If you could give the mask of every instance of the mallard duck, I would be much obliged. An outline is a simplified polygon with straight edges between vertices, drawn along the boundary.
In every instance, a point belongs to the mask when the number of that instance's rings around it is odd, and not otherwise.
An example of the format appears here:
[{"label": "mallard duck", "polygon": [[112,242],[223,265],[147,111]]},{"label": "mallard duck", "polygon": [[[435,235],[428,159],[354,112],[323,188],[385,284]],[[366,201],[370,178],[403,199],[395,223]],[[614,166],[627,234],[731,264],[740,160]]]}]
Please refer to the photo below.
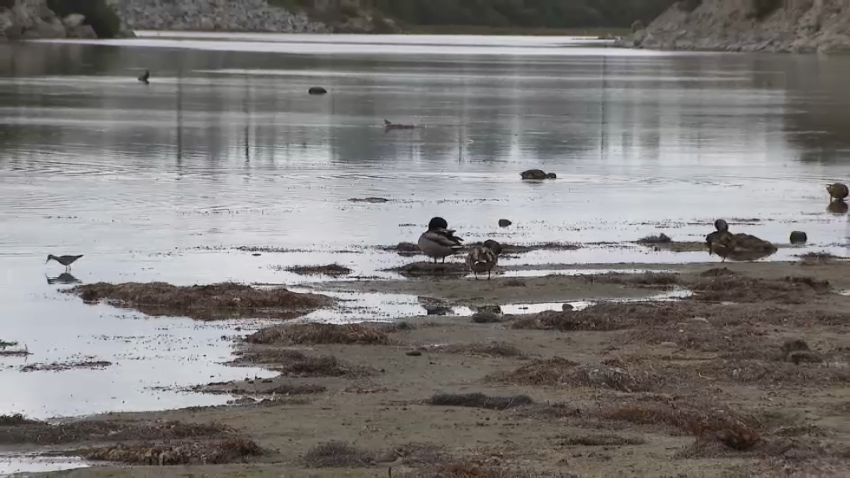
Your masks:
[{"label": "mallard duck", "polygon": [[847,185],[840,183],[832,183],[834,184],[827,185],[826,188],[832,200],[843,200],[850,195],[850,191]]},{"label": "mallard duck", "polygon": [[454,236],[454,230],[448,229],[448,224],[446,220],[440,217],[435,217],[430,220],[428,230],[421,235],[418,241],[419,249],[427,256],[434,259],[434,263],[441,258],[445,263],[445,257],[453,254],[463,248],[462,239],[458,237]]},{"label": "mallard duck", "polygon": [[478,278],[478,274],[486,271],[488,275],[488,280],[490,280],[492,268],[496,265],[500,253],[502,249],[500,244],[493,240],[487,240],[480,246],[476,246],[471,249],[467,257],[467,264],[475,275],[476,281]]},{"label": "mallard duck", "polygon": [[728,235],[728,225],[726,221],[722,219],[717,219],[714,224],[716,230],[706,236],[706,247],[708,248],[710,256],[712,253],[712,244],[719,241],[727,235]]},{"label": "mallard duck", "polygon": [[84,255],[66,255],[57,257],[51,254],[49,254],[45,263],[46,264],[51,260],[55,260],[66,267],[66,272],[71,270],[71,264],[80,259]]},{"label": "mallard duck", "polygon": [[138,77],[138,81],[142,82],[146,84],[149,84],[150,73],[147,69],[144,74]]}]

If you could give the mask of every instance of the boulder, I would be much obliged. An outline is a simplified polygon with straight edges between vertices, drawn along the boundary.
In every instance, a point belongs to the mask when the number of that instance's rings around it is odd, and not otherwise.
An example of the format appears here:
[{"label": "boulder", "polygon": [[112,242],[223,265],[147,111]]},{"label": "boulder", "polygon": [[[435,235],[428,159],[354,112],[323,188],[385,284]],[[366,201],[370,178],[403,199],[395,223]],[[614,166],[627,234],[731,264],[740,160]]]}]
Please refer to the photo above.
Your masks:
[{"label": "boulder", "polygon": [[501,219],[498,221],[498,225],[501,227],[508,227],[513,224],[512,223],[510,220],[505,219]]},{"label": "boulder", "polygon": [[807,241],[807,233],[800,231],[793,231],[790,235],[790,244],[805,244]]},{"label": "boulder", "polygon": [[521,173],[522,180],[533,180],[556,179],[556,173],[547,173],[542,170],[538,169],[531,169]]}]

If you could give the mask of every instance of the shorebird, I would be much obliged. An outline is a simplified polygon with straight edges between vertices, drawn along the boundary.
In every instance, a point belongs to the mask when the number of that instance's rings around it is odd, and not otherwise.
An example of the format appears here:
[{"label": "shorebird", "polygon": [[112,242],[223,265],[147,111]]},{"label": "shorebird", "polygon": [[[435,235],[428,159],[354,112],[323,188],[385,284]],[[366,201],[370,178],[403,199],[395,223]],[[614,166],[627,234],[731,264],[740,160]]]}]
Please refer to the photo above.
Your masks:
[{"label": "shorebird", "polygon": [[442,259],[444,264],[446,257],[453,254],[463,248],[462,239],[458,237],[454,236],[454,230],[448,229],[448,224],[446,220],[440,217],[435,217],[430,220],[428,230],[421,235],[418,241],[418,246],[425,255],[433,259],[436,265],[438,259]]},{"label": "shorebird", "polygon": [[66,272],[70,271],[72,264],[79,259],[83,257],[83,255],[64,255],[59,257],[49,254],[45,263],[46,265],[50,260],[54,260],[58,262],[66,267]]},{"label": "shorebird", "polygon": [[149,84],[150,73],[147,69],[144,74],[138,77],[138,81],[142,82],[146,84]]},{"label": "shorebird", "polygon": [[478,280],[478,274],[486,271],[488,275],[488,280],[490,280],[492,268],[496,265],[500,253],[502,249],[500,244],[493,240],[487,240],[480,246],[476,246],[471,249],[467,257],[467,264],[475,275],[475,279]]},{"label": "shorebird", "polygon": [[374,465],[388,468],[388,474],[389,478],[392,478],[392,468],[400,466],[403,462],[405,457],[404,451],[398,448],[395,448],[378,458],[373,463]]}]

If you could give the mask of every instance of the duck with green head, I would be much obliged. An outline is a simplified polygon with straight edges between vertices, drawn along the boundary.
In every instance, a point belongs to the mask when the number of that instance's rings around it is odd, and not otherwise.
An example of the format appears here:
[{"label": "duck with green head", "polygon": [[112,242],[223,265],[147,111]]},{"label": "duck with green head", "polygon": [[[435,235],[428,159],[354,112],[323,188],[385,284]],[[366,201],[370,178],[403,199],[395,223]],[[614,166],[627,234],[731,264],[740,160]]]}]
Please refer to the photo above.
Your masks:
[{"label": "duck with green head", "polygon": [[445,257],[452,255],[463,248],[462,239],[454,235],[454,230],[448,229],[448,223],[443,217],[435,217],[430,220],[427,231],[422,233],[418,241],[418,247],[428,257],[434,259],[435,264],[439,258],[445,263]]}]

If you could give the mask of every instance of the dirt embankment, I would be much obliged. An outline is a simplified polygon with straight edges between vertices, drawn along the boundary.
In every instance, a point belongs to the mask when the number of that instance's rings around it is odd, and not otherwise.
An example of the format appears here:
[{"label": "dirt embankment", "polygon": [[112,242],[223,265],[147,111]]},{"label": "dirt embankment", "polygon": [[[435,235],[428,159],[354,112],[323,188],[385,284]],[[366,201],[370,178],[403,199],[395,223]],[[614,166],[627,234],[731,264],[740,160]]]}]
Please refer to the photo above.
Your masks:
[{"label": "dirt embankment", "polygon": [[[511,316],[488,307],[492,321],[474,321],[471,317],[424,316],[390,324],[284,324],[259,331],[240,342],[234,365],[262,365],[280,373],[276,377],[210,384],[199,390],[240,396],[232,406],[109,416],[107,423],[131,419],[145,423],[189,423],[226,431],[194,440],[205,444],[161,451],[163,443],[148,445],[142,458],[125,457],[123,434],[101,434],[109,451],[83,455],[132,463],[195,464],[247,460],[250,464],[216,468],[216,472],[268,476],[385,476],[389,465],[395,477],[511,477],[566,476],[617,476],[625,467],[636,475],[693,476],[847,476],[850,447],[850,372],[849,297],[836,293],[849,287],[844,264],[730,264],[726,267],[680,266],[676,272],[636,275],[610,274],[592,278],[531,278],[525,286],[507,287],[508,277],[483,282],[456,278],[382,282],[385,292],[404,292],[413,287],[435,299],[461,301],[470,305],[507,304],[521,288],[527,297],[567,299],[575,294],[609,298],[583,308]],[[673,287],[690,288],[694,296],[678,301],[616,302],[611,297],[639,297]],[[44,424],[12,423],[5,436],[20,436],[27,427],[37,427],[42,437],[54,436]],[[160,476],[210,472],[210,468],[157,467]],[[216,445],[214,451],[192,451],[239,439],[255,445]],[[108,467],[73,474],[99,476],[114,472]],[[375,282],[347,282],[346,287],[373,289]],[[63,442],[62,447],[89,448]],[[138,440],[148,441],[143,428]]]},{"label": "dirt embankment", "polygon": [[755,51],[807,53],[850,53],[850,4],[844,0],[685,0],[677,3],[648,26],[620,42],[621,46],[669,50]]}]

